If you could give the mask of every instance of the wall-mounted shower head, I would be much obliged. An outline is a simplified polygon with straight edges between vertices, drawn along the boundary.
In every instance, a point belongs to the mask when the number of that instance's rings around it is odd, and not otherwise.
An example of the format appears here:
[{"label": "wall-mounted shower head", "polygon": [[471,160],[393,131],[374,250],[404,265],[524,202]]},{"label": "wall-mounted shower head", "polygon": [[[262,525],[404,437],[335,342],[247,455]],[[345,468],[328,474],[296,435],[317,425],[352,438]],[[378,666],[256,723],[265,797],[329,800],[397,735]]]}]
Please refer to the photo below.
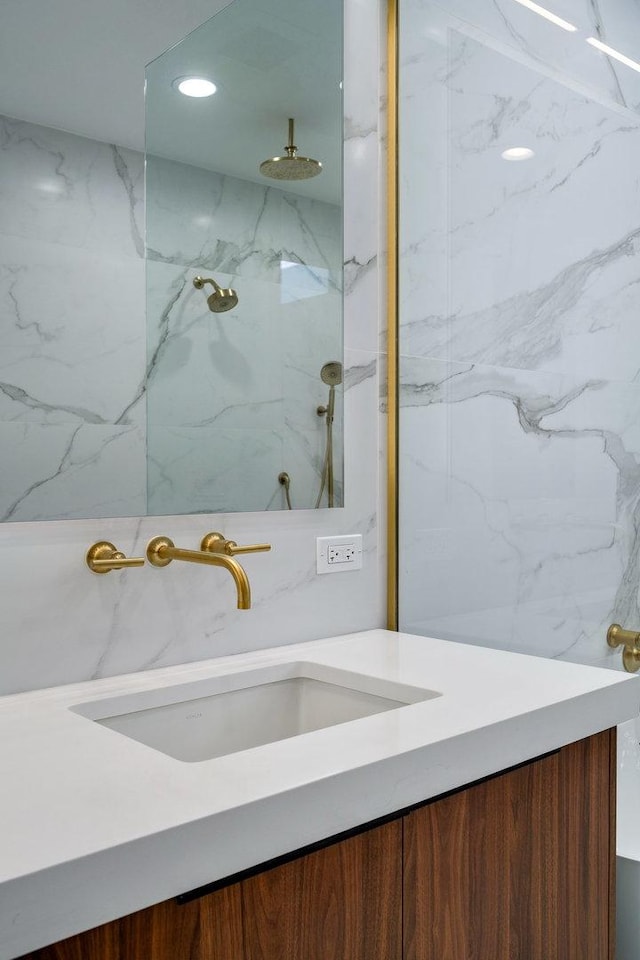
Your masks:
[{"label": "wall-mounted shower head", "polygon": [[204,285],[208,283],[213,286],[214,292],[206,299],[210,310],[215,313],[225,312],[236,306],[238,302],[238,296],[235,290],[231,288],[221,288],[213,278],[204,278],[197,275],[193,280],[193,284],[196,289],[203,289]]},{"label": "wall-mounted shower head", "polygon": [[340,385],[342,382],[342,364],[338,361],[331,361],[326,363],[325,363],[321,369],[320,374],[322,381],[330,387],[334,387]]},{"label": "wall-mounted shower head", "polygon": [[297,155],[297,148],[294,143],[294,119],[289,117],[289,143],[285,146],[286,156],[282,156],[270,158],[261,163],[259,169],[262,175],[273,179],[290,181],[308,179],[319,175],[322,171],[322,162],[310,158]]}]

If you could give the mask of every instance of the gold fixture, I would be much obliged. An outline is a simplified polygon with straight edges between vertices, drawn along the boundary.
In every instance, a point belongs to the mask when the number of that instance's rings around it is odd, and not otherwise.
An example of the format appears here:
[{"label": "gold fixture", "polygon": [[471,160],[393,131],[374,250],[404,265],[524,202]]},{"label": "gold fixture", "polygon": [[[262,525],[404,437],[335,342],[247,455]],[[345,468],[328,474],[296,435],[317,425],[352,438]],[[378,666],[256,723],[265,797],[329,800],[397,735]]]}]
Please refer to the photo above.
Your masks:
[{"label": "gold fixture", "polygon": [[193,280],[193,286],[200,291],[207,283],[212,285],[215,291],[206,299],[210,310],[215,313],[225,312],[236,306],[238,302],[238,296],[235,290],[231,288],[221,288],[219,284],[212,278],[204,278],[200,276],[196,276]]},{"label": "gold fixture", "polygon": [[278,476],[278,481],[281,486],[283,486],[288,510],[292,510],[292,505],[290,493],[290,487],[291,479],[289,475],[286,471],[282,471]]},{"label": "gold fixture", "polygon": [[325,453],[323,463],[320,488],[315,505],[315,510],[320,507],[325,486],[327,490],[327,507],[334,507],[334,472],[333,449],[333,428],[335,405],[335,389],[343,382],[343,367],[339,361],[331,361],[324,364],[320,372],[321,380],[329,386],[329,394],[327,406],[321,405],[316,408],[316,412],[319,417],[325,417],[326,427]]},{"label": "gold fixture", "polygon": [[288,124],[289,143],[285,146],[286,156],[272,157],[262,162],[259,167],[260,172],[263,176],[278,180],[301,180],[314,177],[322,173],[322,163],[311,158],[296,155],[298,149],[294,142],[294,119],[289,117]]},{"label": "gold fixture", "polygon": [[228,540],[218,533],[211,533],[202,538],[200,551],[196,551],[177,548],[168,537],[161,536],[153,538],[147,546],[147,558],[152,565],[163,568],[173,560],[178,560],[222,567],[230,572],[235,582],[237,593],[237,608],[245,610],[251,608],[251,595],[249,579],[244,569],[237,560],[233,559],[233,553],[246,553],[267,551],[271,549],[270,544],[257,544],[240,547],[233,541]]},{"label": "gold fixture", "polygon": [[624,645],[622,658],[624,667],[627,672],[637,672],[640,668],[640,632],[636,632],[623,629],[619,624],[614,623],[608,628],[607,635],[607,642],[610,647],[614,648]]},{"label": "gold fixture", "polygon": [[398,5],[397,0],[388,0],[387,17],[387,126],[388,130],[387,153],[387,375],[387,628],[398,631]]},{"label": "gold fixture", "polygon": [[232,557],[238,554],[244,554],[260,552],[267,552],[271,550],[271,545],[267,543],[255,544],[240,546],[235,541],[226,539],[223,534],[216,532],[208,533],[202,540],[201,545],[202,550],[210,553],[219,554],[224,554]]},{"label": "gold fixture", "polygon": [[94,573],[104,574],[114,570],[119,570],[124,568],[144,566],[145,557],[133,558],[128,558],[111,543],[106,541],[98,541],[89,548],[86,555],[86,563]]}]

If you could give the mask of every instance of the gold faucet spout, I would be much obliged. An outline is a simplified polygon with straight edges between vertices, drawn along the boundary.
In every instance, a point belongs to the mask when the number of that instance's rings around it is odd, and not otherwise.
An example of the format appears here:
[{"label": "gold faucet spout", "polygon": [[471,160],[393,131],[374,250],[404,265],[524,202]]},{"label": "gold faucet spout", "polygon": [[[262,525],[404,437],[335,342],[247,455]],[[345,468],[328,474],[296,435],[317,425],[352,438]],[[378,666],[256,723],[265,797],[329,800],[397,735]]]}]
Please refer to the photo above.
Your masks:
[{"label": "gold faucet spout", "polygon": [[172,560],[178,560],[221,567],[227,570],[233,577],[237,592],[237,608],[244,610],[251,608],[251,593],[249,580],[245,570],[237,560],[225,554],[190,550],[177,548],[169,538],[160,536],[151,540],[147,547],[147,558],[152,565],[160,567],[168,565]]}]

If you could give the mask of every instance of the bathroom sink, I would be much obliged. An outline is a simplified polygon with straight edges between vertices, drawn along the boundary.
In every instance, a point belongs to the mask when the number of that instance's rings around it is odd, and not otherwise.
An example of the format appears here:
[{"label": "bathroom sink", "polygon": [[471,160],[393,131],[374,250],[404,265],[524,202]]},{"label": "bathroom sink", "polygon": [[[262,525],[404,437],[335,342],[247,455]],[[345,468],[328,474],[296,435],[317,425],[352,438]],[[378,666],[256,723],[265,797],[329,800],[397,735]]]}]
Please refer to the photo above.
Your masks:
[{"label": "bathroom sink", "polygon": [[298,662],[273,665],[214,677],[190,683],[88,702],[71,707],[72,711],[116,732],[179,760],[190,762],[207,760],[286,739],[438,697],[438,692],[313,663]]}]

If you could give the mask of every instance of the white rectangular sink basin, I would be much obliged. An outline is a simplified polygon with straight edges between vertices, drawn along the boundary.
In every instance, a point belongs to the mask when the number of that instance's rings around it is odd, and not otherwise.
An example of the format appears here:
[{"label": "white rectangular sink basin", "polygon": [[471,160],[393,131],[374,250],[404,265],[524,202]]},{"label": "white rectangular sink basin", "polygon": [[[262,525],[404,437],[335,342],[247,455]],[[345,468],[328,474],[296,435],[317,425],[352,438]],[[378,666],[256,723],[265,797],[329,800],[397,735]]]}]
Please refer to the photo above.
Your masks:
[{"label": "white rectangular sink basin", "polygon": [[71,708],[74,712],[176,759],[191,762],[207,760],[286,739],[438,697],[437,692],[312,663],[297,662],[280,664],[213,677],[204,680],[79,704]]}]

